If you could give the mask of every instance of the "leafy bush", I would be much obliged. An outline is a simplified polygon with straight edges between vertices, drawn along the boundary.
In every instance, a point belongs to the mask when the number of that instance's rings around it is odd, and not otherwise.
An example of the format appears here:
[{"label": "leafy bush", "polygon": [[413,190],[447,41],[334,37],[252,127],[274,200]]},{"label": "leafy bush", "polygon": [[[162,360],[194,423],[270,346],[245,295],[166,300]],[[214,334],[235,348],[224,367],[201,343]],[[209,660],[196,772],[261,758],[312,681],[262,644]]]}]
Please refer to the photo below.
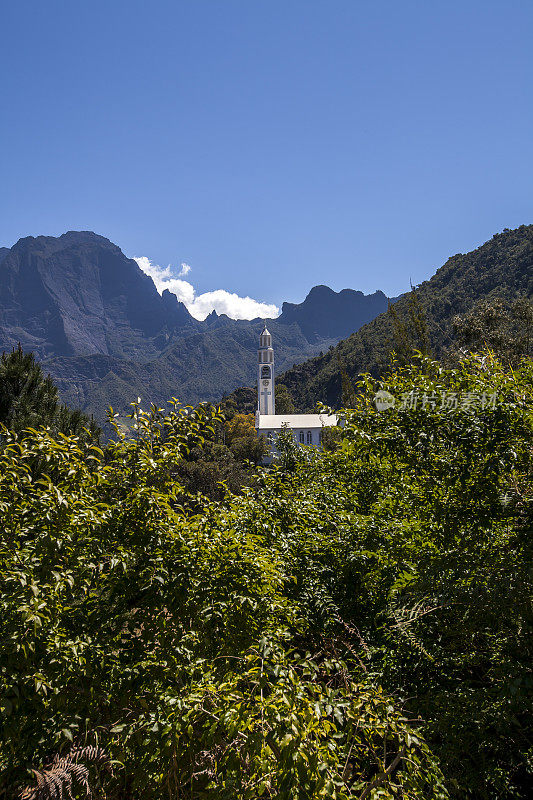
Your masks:
[{"label": "leafy bush", "polygon": [[[412,367],[394,368],[381,382],[365,376],[356,408],[343,412],[343,437],[333,450],[320,452],[282,441],[279,465],[259,473],[253,487],[214,502],[179,479],[184,458],[210,444],[222,415],[210,407],[164,415],[134,408],[134,438],[118,437],[103,451],[81,439],[34,429],[17,435],[5,431],[5,448],[0,452],[1,574],[0,613],[1,791],[6,800],[27,786],[25,796],[44,797],[91,789],[112,798],[331,798],[361,800],[380,798],[529,798],[533,788],[533,688],[532,537],[533,365],[526,359],[511,373],[489,354],[468,358],[451,371],[425,357]],[[396,400],[387,410],[377,411],[373,401],[377,390]],[[81,753],[99,753],[98,760],[81,762]]]},{"label": "leafy bush", "polygon": [[[286,595],[295,601],[315,631],[321,630],[345,643],[389,692],[394,692],[412,716],[424,718],[423,732],[440,759],[450,792],[462,797],[491,798],[530,797],[533,790],[533,728],[531,714],[533,695],[533,661],[532,484],[531,480],[533,367],[527,359],[515,372],[508,372],[489,354],[464,360],[456,370],[446,370],[426,357],[414,366],[394,370],[381,381],[364,377],[357,409],[344,412],[343,443],[333,452],[300,459],[291,472],[271,473],[250,508],[250,520],[257,519],[272,549],[286,559]],[[379,389],[397,398],[394,407],[378,412],[372,400]]]},{"label": "leafy bush", "polygon": [[[136,408],[134,438],[117,437],[104,451],[75,436],[53,436],[48,430],[30,430],[18,435],[5,431],[5,445],[0,454],[1,571],[0,692],[2,710],[0,738],[1,794],[10,799],[29,783],[25,796],[54,797],[78,791],[84,796],[88,785],[110,798],[137,797],[287,798],[443,797],[439,768],[418,732],[418,721],[408,722],[398,706],[358,664],[347,665],[332,642],[313,629],[286,589],[292,580],[283,546],[271,547],[271,517],[249,489],[243,497],[216,502],[185,490],[177,478],[184,457],[211,437],[221,415],[210,407],[162,416],[155,408],[145,414]],[[98,752],[107,769],[98,773],[98,763],[77,763],[86,752]],[[274,475],[272,486],[293,478]],[[32,768],[37,770],[38,786],[32,789]]]}]

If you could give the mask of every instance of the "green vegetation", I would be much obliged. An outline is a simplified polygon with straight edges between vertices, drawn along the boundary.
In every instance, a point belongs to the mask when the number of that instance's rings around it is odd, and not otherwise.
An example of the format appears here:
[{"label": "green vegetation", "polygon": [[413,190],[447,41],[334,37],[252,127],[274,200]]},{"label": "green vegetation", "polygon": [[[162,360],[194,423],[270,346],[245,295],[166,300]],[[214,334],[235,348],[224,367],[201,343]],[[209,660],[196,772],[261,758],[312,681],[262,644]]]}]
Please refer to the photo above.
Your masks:
[{"label": "green vegetation", "polygon": [[252,482],[256,466],[261,461],[266,449],[266,443],[256,435],[253,415],[237,414],[230,419],[222,419],[213,427],[213,432],[205,436],[203,441],[193,446],[183,453],[181,460],[177,463],[175,477],[187,492],[198,492],[212,500],[222,500],[228,491],[234,494],[240,493],[244,487]]},{"label": "green vegetation", "polygon": [[[233,391],[232,393],[224,397],[221,404],[226,416],[229,418],[236,413],[255,414],[258,402],[257,393],[257,387],[243,387]],[[292,396],[288,388],[276,380],[275,389],[276,414],[290,414],[297,413],[295,407]]]},{"label": "green vegetation", "polygon": [[294,414],[296,411],[292,397],[286,386],[281,383],[277,382],[275,386],[275,406],[277,414]]},{"label": "green vegetation", "polygon": [[[228,448],[248,436],[250,419],[236,414],[227,428],[220,411],[206,406],[186,413],[133,410],[133,437],[118,434],[103,451],[82,438],[38,430],[5,434],[0,459],[1,544],[0,794],[8,800],[27,786],[25,797],[36,799],[73,795],[118,798],[256,798],[372,800],[458,798],[526,800],[533,789],[533,700],[532,529],[533,364],[526,358],[511,371],[487,354],[471,357],[450,370],[424,356],[413,366],[394,365],[381,382],[367,375],[357,387],[357,406],[346,413],[342,438],[320,453],[284,441],[280,462],[236,495],[225,491],[215,501],[182,480],[180,470],[194,452],[217,446],[218,431],[225,430]],[[392,409],[377,412],[372,399],[380,388],[397,399]]]},{"label": "green vegetation", "polygon": [[24,353],[20,345],[9,353],[3,353],[0,359],[0,423],[16,433],[31,427],[47,426],[54,431],[66,434],[75,434],[97,441],[100,431],[95,422],[81,411],[71,409],[59,402],[58,391],[50,376],[45,376],[40,366],[35,360],[33,353]]},{"label": "green vegetation", "polygon": [[418,352],[424,355],[430,355],[431,351],[430,341],[427,318],[416,289],[412,288],[404,303],[399,307],[389,304],[388,314],[392,323],[394,339],[394,350],[396,357],[400,363],[405,365],[411,363],[414,354]]},{"label": "green vegetation", "polygon": [[311,409],[318,400],[338,408],[344,404],[345,384],[342,371],[353,381],[362,373],[369,372],[375,376],[382,374],[387,368],[391,351],[395,350],[401,362],[408,363],[411,359],[413,348],[440,358],[452,345],[456,336],[454,329],[454,318],[469,314],[477,303],[486,301],[490,304],[497,299],[506,303],[522,298],[533,298],[533,224],[512,230],[505,230],[472,252],[453,256],[427,281],[418,286],[415,291],[401,297],[387,313],[382,314],[326,353],[294,367],[280,376],[281,382],[287,386],[298,410]]},{"label": "green vegetation", "polygon": [[507,364],[512,366],[520,362],[523,357],[532,355],[533,346],[533,301],[525,297],[519,297],[513,302],[506,302],[499,298],[490,301],[486,299],[480,300],[469,313],[453,317],[454,344],[451,349],[451,355],[460,358],[464,352],[488,349],[496,353]]}]

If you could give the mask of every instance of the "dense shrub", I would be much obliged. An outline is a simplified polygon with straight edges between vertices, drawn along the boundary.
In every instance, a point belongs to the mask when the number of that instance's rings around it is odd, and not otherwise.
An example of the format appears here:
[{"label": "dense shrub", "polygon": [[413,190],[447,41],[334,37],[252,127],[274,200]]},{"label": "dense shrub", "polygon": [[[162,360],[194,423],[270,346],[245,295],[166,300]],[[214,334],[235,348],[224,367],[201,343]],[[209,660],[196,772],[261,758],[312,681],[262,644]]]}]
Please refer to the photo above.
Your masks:
[{"label": "dense shrub", "polygon": [[[447,370],[426,358],[419,365],[395,370],[381,382],[365,377],[357,409],[346,412],[341,446],[316,458],[296,459],[293,474],[271,474],[250,507],[250,517],[257,518],[272,548],[286,559],[287,584],[285,591],[316,629],[346,639],[385,688],[400,698],[412,715],[424,717],[423,732],[440,759],[451,793],[482,798],[530,797],[533,792],[532,758],[533,564],[531,453],[533,448],[532,365],[527,359],[515,372],[507,372],[489,355],[464,361],[457,370]],[[397,400],[394,407],[377,412],[372,401],[378,390],[389,392]]]},{"label": "dense shrub", "polygon": [[[39,770],[39,798],[51,795],[71,775],[72,791],[87,792],[72,776],[88,752],[85,769],[93,791],[111,798],[405,798],[529,798],[532,791],[532,487],[532,364],[527,361],[510,373],[488,356],[470,359],[451,371],[425,358],[417,365],[393,370],[382,382],[364,378],[356,409],[344,412],[343,439],[321,454],[282,440],[280,464],[259,474],[253,487],[213,502],[179,480],[182,459],[210,439],[220,420],[217,410],[202,407],[189,414],[136,413],[136,437],[118,438],[103,451],[75,437],[58,437],[44,430],[8,435],[0,457],[1,569],[0,620],[2,727],[0,734],[1,789],[7,799],[36,782],[29,768]],[[372,399],[379,389],[397,399],[389,410],[377,411]]]},{"label": "dense shrub", "polygon": [[[216,503],[184,490],[175,477],[184,455],[209,437],[219,420],[216,412],[201,408],[189,415],[136,412],[137,437],[113,441],[105,452],[74,437],[58,437],[45,430],[8,435],[0,459],[0,510],[3,522],[0,556],[2,587],[0,599],[2,728],[0,738],[1,791],[4,797],[14,797],[37,769],[38,787],[28,797],[56,797],[64,790],[86,793],[86,782],[76,783],[76,769],[110,797],[308,798],[405,795],[428,798],[441,796],[439,772],[432,754],[398,707],[363,670],[349,669],[328,641],[308,652],[309,626],[284,592],[288,577],[283,553],[273,550],[265,537],[251,529],[248,515],[253,496]],[[83,761],[84,753],[105,753],[97,763]]]}]

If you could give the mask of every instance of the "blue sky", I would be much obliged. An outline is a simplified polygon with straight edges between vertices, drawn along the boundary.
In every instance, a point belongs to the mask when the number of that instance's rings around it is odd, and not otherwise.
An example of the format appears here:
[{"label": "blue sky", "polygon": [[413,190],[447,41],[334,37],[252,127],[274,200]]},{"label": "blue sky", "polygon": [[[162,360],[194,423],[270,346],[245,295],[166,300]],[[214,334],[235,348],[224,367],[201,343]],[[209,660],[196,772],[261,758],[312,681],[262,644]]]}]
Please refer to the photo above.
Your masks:
[{"label": "blue sky", "polygon": [[170,2],[26,2],[3,5],[0,149],[0,245],[11,246],[20,236],[61,233],[70,229],[94,230],[116,242],[126,253],[172,269],[162,281],[177,277],[182,261],[191,266],[187,279],[195,296],[218,289],[278,305],[284,300],[300,301],[316,283],[395,294],[428,277],[453,253],[470,251],[501,229],[533,222],[533,4],[528,0],[439,2],[401,0],[174,0]]}]

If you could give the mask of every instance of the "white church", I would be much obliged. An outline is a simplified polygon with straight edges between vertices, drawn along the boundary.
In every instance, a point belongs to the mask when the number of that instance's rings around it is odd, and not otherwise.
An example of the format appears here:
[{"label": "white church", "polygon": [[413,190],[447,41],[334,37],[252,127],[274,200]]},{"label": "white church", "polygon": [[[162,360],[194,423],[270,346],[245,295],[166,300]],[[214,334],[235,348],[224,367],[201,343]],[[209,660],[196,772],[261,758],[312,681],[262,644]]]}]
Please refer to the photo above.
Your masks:
[{"label": "white church", "polygon": [[255,419],[255,425],[258,436],[265,436],[270,446],[269,453],[264,460],[264,464],[271,462],[276,455],[276,443],[277,435],[283,430],[291,430],[294,439],[298,444],[320,447],[323,428],[337,425],[338,421],[336,415],[317,414],[275,414],[275,403],[274,354],[272,344],[272,337],[265,324],[259,339],[257,387],[258,393],[258,406]]}]

